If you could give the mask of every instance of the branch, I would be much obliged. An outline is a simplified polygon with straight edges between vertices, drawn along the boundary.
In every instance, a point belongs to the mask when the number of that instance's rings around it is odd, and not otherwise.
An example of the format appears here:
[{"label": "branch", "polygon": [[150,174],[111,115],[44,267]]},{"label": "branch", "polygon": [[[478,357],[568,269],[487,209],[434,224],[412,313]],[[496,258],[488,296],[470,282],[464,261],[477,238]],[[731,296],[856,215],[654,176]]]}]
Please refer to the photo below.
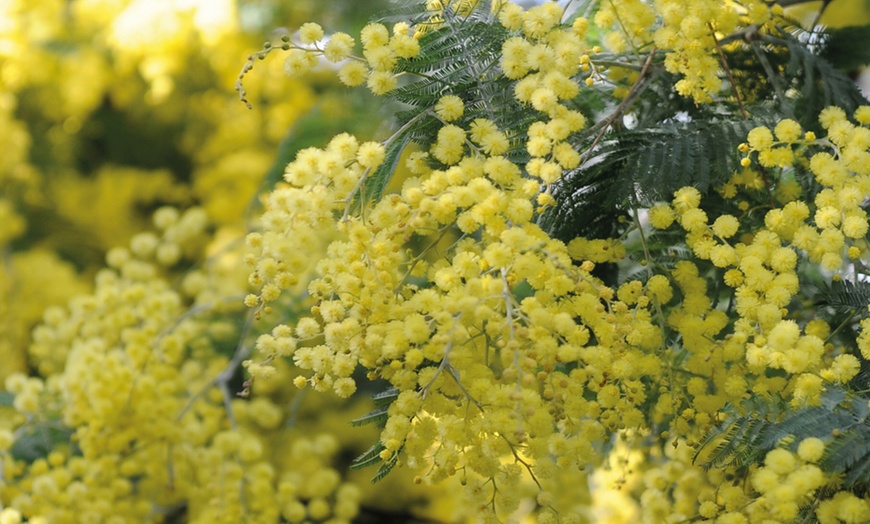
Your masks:
[{"label": "branch", "polygon": [[[345,203],[346,207],[342,217],[342,221],[347,221],[350,214],[351,206],[355,194],[360,193],[360,200],[363,200],[362,188],[373,168],[367,168],[361,175],[359,180],[355,186],[344,199],[340,200],[339,203]],[[421,112],[407,122],[400,128],[382,143],[385,151],[406,132],[420,120],[431,113],[431,108]]]},{"label": "branch", "polygon": [[601,130],[589,147],[585,156],[582,160],[581,164],[587,162],[591,156],[593,151],[606,133],[607,130],[619,116],[623,114],[626,109],[640,93],[645,83],[644,81],[648,73],[657,49],[654,45],[642,66],[637,82],[633,84],[629,92],[620,104],[608,118],[592,128]]},{"label": "branch", "polygon": [[232,396],[229,390],[229,382],[235,374],[241,364],[250,355],[250,348],[245,345],[245,341],[253,324],[254,316],[253,312],[249,312],[244,326],[242,330],[236,350],[231,360],[220,373],[201,388],[201,389],[191,396],[187,403],[178,414],[175,421],[180,421],[200,397],[202,397],[212,386],[217,386],[221,391],[227,413],[228,418],[232,427],[236,428],[236,422],[232,412],[231,405]]},{"label": "branch", "polygon": [[735,95],[740,110],[744,120],[748,119],[748,114],[745,108],[736,82],[735,81],[719,41],[716,36],[715,30],[712,23],[708,21],[707,25],[711,32],[711,35],[714,41],[720,60],[728,78]]}]

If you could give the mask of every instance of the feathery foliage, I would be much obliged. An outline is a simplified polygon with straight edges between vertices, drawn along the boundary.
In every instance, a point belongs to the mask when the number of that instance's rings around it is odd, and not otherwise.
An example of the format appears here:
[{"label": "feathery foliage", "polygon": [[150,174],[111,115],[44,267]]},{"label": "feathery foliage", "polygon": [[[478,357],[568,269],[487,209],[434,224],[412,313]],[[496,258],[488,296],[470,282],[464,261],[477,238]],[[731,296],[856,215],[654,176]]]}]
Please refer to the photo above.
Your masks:
[{"label": "feathery foliage", "polygon": [[[350,469],[359,469],[379,464],[379,468],[371,482],[377,482],[386,476],[397,464],[399,453],[395,453],[388,459],[383,459],[381,453],[387,449],[379,440],[351,462]],[[399,391],[393,387],[371,396],[376,408],[351,421],[352,426],[360,426],[374,424],[382,428],[386,424],[389,408],[399,395]]]},{"label": "feathery foliage", "polygon": [[870,45],[859,45],[870,41],[870,26],[849,26],[836,29],[827,29],[822,51],[820,55],[839,70],[846,71],[854,70],[866,65],[870,64]]},{"label": "feathery foliage", "polygon": [[547,214],[544,223],[553,236],[563,239],[569,239],[579,236],[608,234],[606,230],[614,224],[620,212],[632,207],[648,205],[668,198],[677,188],[692,185],[703,192],[724,182],[739,168],[739,157],[734,153],[738,145],[745,140],[746,133],[760,123],[753,120],[720,120],[705,120],[667,123],[651,128],[634,129],[612,134],[585,165],[564,177],[557,185],[555,193],[559,205]]},{"label": "feathery foliage", "polygon": [[794,450],[802,440],[812,437],[818,438],[827,444],[821,463],[825,471],[843,473],[843,483],[847,487],[870,484],[870,410],[867,397],[840,387],[830,386],[822,396],[820,405],[793,410],[768,399],[751,398],[741,408],[746,414],[733,416],[709,432],[699,448],[694,460],[705,468],[735,466],[742,468],[763,462],[765,455],[774,448],[785,447]]},{"label": "feathery foliage", "polygon": [[829,286],[822,290],[817,296],[816,303],[822,306],[829,306],[841,313],[851,313],[855,312],[860,319],[870,314],[867,309],[870,304],[870,283],[863,281],[853,282],[845,280],[833,281]]}]

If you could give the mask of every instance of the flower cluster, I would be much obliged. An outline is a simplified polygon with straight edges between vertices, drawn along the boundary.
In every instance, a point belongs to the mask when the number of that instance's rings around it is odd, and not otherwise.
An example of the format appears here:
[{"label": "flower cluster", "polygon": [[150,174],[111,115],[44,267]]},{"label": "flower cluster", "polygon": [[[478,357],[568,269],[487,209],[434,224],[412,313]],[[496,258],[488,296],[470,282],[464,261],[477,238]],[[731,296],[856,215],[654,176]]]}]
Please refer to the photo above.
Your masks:
[{"label": "flower cluster", "polygon": [[[619,262],[627,251],[621,239],[576,239],[566,246],[538,228],[537,219],[552,203],[551,186],[582,161],[570,140],[585,127],[585,118],[569,104],[591,83],[585,19],[562,24],[562,10],[553,2],[527,10],[499,1],[492,12],[507,32],[499,64],[518,101],[541,116],[521,130],[504,130],[493,120],[466,117],[467,101],[448,91],[416,118],[434,115],[440,125],[431,142],[409,156],[401,189],[369,202],[367,189],[402,130],[382,144],[362,143],[348,134],[335,137],[325,149],[305,149],[285,169],[284,182],[272,192],[258,232],[249,235],[251,283],[257,290],[245,302],[264,313],[291,288],[305,283],[313,305],[309,315],[275,327],[257,340],[258,358],[245,363],[254,379],[269,378],[272,362],[288,357],[303,373],[293,383],[348,398],[360,387],[358,367],[370,378],[387,380],[397,392],[376,449],[382,462],[428,472],[419,482],[433,483],[459,475],[482,517],[493,518],[517,511],[530,483],[538,488],[537,505],[565,516],[578,508],[560,505],[549,495],[555,468],[583,467],[601,460],[595,448],[608,434],[655,423],[669,427],[661,436],[692,450],[728,404],[738,405],[750,395],[787,395],[796,406],[817,404],[825,381],[848,382],[860,365],[854,355],[825,345],[830,328],[821,320],[790,319],[789,306],[800,291],[799,254],[827,269],[839,269],[848,239],[860,238],[860,199],[839,197],[861,191],[862,126],[835,125],[837,158],[818,151],[809,162],[817,172],[838,165],[843,173],[836,185],[822,174],[816,208],[841,198],[840,221],[823,213],[810,225],[811,209],[785,188],[778,192],[785,205],[769,211],[761,228],[747,230],[742,202],[732,212],[710,217],[696,188],[681,188],[670,204],[651,208],[648,221],[657,229],[679,226],[695,258],[610,288],[592,274],[597,264]],[[823,144],[786,120],[774,130],[783,147],[754,130],[745,149],[767,167],[785,167],[795,149]],[[732,291],[736,323],[712,299],[704,264],[711,264]],[[708,491],[690,497],[675,513],[717,515],[720,502]],[[368,65],[391,38],[385,27],[369,25],[362,37]],[[748,166],[729,183],[731,195],[755,195],[764,180]],[[623,21],[627,29],[649,27],[651,14],[638,4],[636,16]],[[527,162],[513,160],[510,131],[521,138]],[[743,492],[720,504],[737,518],[738,503],[751,495]],[[700,79],[695,98],[702,99],[719,87]],[[841,116],[830,110],[821,116],[827,129]],[[682,30],[697,36],[707,32],[686,23]],[[752,21],[763,23],[769,14],[754,9]],[[718,22],[733,30],[739,20],[725,17]],[[680,336],[678,347],[666,342],[673,332]],[[624,41],[628,44],[645,34],[639,30]],[[617,12],[600,11],[598,23]],[[704,16],[719,16],[709,5]]]},{"label": "flower cluster", "polygon": [[410,25],[406,23],[396,23],[391,31],[382,23],[370,23],[361,31],[360,38],[363,48],[362,56],[353,55],[356,40],[347,33],[338,32],[327,37],[319,24],[310,22],[302,25],[298,33],[299,43],[294,43],[289,35],[283,36],[280,44],[267,43],[259,53],[251,56],[238,78],[236,88],[242,99],[251,107],[246,98],[246,91],[241,82],[253,67],[254,60],[263,58],[274,50],[279,49],[288,52],[284,62],[284,70],[290,77],[299,77],[315,68],[321,57],[331,64],[338,64],[338,79],[346,86],[355,87],[365,83],[371,92],[382,96],[397,87],[398,79],[395,73],[399,60],[413,59],[419,53],[420,47],[412,32]]},{"label": "flower cluster", "polygon": [[766,455],[763,467],[754,472],[752,479],[753,486],[761,496],[756,503],[771,517],[781,521],[794,520],[798,515],[800,505],[804,505],[816,490],[828,482],[821,470],[814,463],[820,459],[824,449],[822,441],[813,438],[801,441],[796,454],[782,448],[774,449]]},{"label": "flower cluster", "polygon": [[[324,66],[343,83],[403,103],[395,133],[381,142],[339,132],[322,147],[302,147],[267,189],[241,246],[231,216],[245,206],[229,196],[245,185],[234,173],[267,166],[256,146],[225,158],[218,150],[260,125],[228,126],[210,140],[191,130],[181,145],[198,151],[193,189],[179,187],[171,173],[105,166],[89,183],[58,198],[60,214],[74,216],[75,203],[95,193],[121,195],[117,203],[202,200],[203,207],[153,206],[152,229],[133,235],[124,248],[110,248],[89,292],[60,258],[15,255],[2,274],[31,265],[69,283],[40,301],[56,303],[76,294],[66,307],[20,308],[20,318],[42,317],[26,353],[34,374],[6,373],[0,425],[0,523],[165,522],[180,514],[194,523],[352,522],[377,498],[407,498],[432,507],[411,510],[448,521],[765,523],[810,518],[826,523],[868,521],[870,506],[853,475],[836,455],[855,428],[774,437],[781,413],[864,414],[866,397],[855,388],[870,357],[870,319],[849,293],[851,312],[838,326],[823,309],[808,306],[820,284],[863,290],[868,258],[866,198],[870,193],[870,107],[822,110],[816,132],[803,130],[799,115],[753,129],[734,153],[741,166],[715,189],[669,186],[666,202],[641,203],[635,180],[626,181],[618,219],[601,238],[564,232],[552,220],[605,185],[572,186],[597,167],[620,164],[618,122],[651,100],[634,105],[651,80],[679,76],[660,101],[690,97],[697,105],[715,99],[727,82],[736,106],[722,101],[710,114],[745,108],[722,49],[742,34],[769,31],[781,8],[766,2],[600,0],[591,21],[551,1],[526,9],[510,1],[431,0],[406,23],[369,23],[356,37],[309,22],[248,58],[236,89],[258,60],[285,51],[284,71],[296,78]],[[173,63],[158,59],[176,44],[134,31],[144,47],[113,40],[148,82],[151,101],[172,96]],[[0,103],[0,135],[9,138],[11,161],[0,160],[0,185],[26,178],[26,144],[10,104]],[[0,242],[22,237],[29,222],[12,199],[0,198]],[[376,465],[383,492],[358,485],[341,471],[351,455],[354,466]],[[69,93],[65,103],[88,115],[98,100]],[[75,223],[103,222],[115,207],[102,203]],[[95,233],[106,246],[129,230],[129,223]],[[344,430],[350,411],[363,413],[353,424],[374,423],[365,434]],[[0,290],[21,295],[39,287],[34,282],[6,283]],[[86,58],[83,69],[106,70],[101,59]],[[735,431],[716,431],[733,420],[750,420]],[[458,64],[453,47],[461,45],[469,60]],[[62,129],[72,135],[78,121],[65,120]],[[209,112],[210,103],[200,100],[192,111]],[[0,335],[28,336],[0,325]],[[160,51],[152,61],[143,54],[148,46]],[[152,194],[135,191],[147,178]]]},{"label": "flower cluster", "polygon": [[[756,156],[762,168],[786,168],[805,155],[819,188],[813,203],[792,199],[764,213],[764,226],[754,231],[741,231],[740,224],[747,212],[746,200],[738,202],[736,213],[710,217],[700,207],[700,193],[691,187],[679,190],[670,206],[657,206],[650,211],[650,221],[656,227],[667,228],[676,220],[685,232],[687,244],[698,259],[707,260],[722,272],[723,283],[734,288],[734,307],[740,318],[736,321],[730,341],[748,342],[736,357],[745,359],[740,375],[757,377],[759,381],[751,389],[756,393],[788,392],[796,405],[817,404],[824,381],[846,383],[858,373],[861,364],[856,356],[841,350],[833,351],[824,344],[830,329],[823,321],[806,319],[803,329],[797,321],[803,320],[799,310],[792,312],[789,307],[801,289],[800,256],[839,277],[847,261],[863,258],[868,227],[867,215],[861,206],[868,190],[870,167],[870,129],[850,123],[841,109],[830,108],[821,113],[820,120],[829,133],[830,142],[816,139],[813,133],[803,133],[796,121],[785,119],[772,130],[764,127],[753,129],[741,149]],[[737,201],[736,187],[743,187],[750,194],[762,195],[765,181],[756,173],[752,176],[744,172],[730,180],[732,194],[722,193]],[[774,386],[768,378],[767,369],[785,370],[790,380]],[[675,324],[686,340],[692,340],[693,324],[686,330]],[[861,107],[854,116],[860,122],[866,121],[867,107]],[[789,184],[784,175],[776,184]],[[712,346],[710,340],[695,350]],[[831,148],[814,149],[829,143]],[[752,161],[744,163],[748,171]]]},{"label": "flower cluster", "polygon": [[782,7],[777,4],[754,0],[733,4],[712,0],[670,1],[663,0],[649,3],[638,0],[609,0],[602,3],[594,18],[594,24],[607,31],[603,39],[608,48],[617,53],[630,49],[636,51],[653,42],[658,49],[668,51],[663,65],[670,72],[681,76],[674,86],[679,94],[699,103],[711,102],[714,96],[722,90],[723,83],[719,75],[721,56],[721,39],[747,28],[759,31],[777,15],[783,15]]},{"label": "flower cluster", "polygon": [[[4,522],[20,522],[23,515],[31,522],[159,522],[175,508],[185,506],[189,522],[301,522],[306,519],[347,523],[358,513],[360,490],[330,466],[341,445],[331,434],[307,438],[282,431],[288,413],[263,389],[250,400],[232,400],[226,385],[240,359],[230,359],[219,350],[221,344],[232,343],[240,334],[232,324],[203,320],[203,315],[221,310],[221,302],[204,302],[200,286],[218,276],[202,270],[192,278],[201,284],[182,283],[183,292],[173,287],[161,272],[176,262],[183,246],[192,246],[208,224],[202,209],[192,208],[182,214],[173,208],[159,208],[153,216],[158,233],[145,232],[133,237],[128,247],[109,250],[106,269],[97,274],[94,293],[77,296],[66,308],[49,308],[35,333],[30,356],[46,380],[15,373],[5,380],[5,390],[14,395],[15,416],[0,431],[1,501],[12,508],[3,511]],[[44,456],[32,447],[36,440],[48,439]],[[235,283],[236,295],[243,284],[243,278]],[[274,455],[286,456],[288,460],[274,461]]]}]

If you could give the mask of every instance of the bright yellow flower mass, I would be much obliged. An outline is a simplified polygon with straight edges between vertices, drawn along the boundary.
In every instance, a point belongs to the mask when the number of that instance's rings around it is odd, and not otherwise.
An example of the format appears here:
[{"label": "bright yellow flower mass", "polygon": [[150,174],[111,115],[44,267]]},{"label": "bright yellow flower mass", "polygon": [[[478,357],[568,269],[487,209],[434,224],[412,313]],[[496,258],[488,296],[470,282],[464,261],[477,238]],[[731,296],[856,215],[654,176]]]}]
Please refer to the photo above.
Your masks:
[{"label": "bright yellow flower mass", "polygon": [[[0,407],[0,524],[90,522],[345,523],[388,516],[444,522],[866,522],[870,517],[864,420],[867,415],[866,361],[870,358],[866,198],[870,191],[870,108],[823,47],[839,37],[798,28],[779,2],[597,0],[591,3],[442,0],[410,2],[350,34],[338,19],[274,21],[274,33],[254,3],[69,1],[0,5],[0,136],[6,146],[0,164],[0,291],[0,352],[4,382]],[[244,31],[274,35],[257,52]],[[273,12],[309,11],[314,5],[302,2]],[[230,103],[232,79],[243,104]]]}]

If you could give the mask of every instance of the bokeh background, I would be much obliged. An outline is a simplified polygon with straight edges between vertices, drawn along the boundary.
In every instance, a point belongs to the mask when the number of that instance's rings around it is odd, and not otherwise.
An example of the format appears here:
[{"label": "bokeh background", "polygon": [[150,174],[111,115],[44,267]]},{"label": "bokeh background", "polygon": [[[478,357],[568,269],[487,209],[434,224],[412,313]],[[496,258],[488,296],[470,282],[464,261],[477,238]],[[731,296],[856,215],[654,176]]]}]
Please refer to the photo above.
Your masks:
[{"label": "bokeh background", "polygon": [[325,27],[357,32],[386,2],[293,0],[0,0],[0,267],[0,381],[11,373],[27,370],[26,350],[30,331],[48,306],[61,304],[90,288],[95,271],[103,265],[107,249],[126,244],[135,233],[148,229],[152,212],[163,205],[204,207],[217,239],[243,236],[259,190],[279,177],[287,160],[301,147],[322,144],[340,129],[367,135],[378,132],[377,107],[366,94],[341,88],[327,69],[300,80],[283,75],[279,56],[262,62],[245,82],[255,109],[249,111],[238,99],[233,87],[247,56],[306,21],[318,19]]}]

